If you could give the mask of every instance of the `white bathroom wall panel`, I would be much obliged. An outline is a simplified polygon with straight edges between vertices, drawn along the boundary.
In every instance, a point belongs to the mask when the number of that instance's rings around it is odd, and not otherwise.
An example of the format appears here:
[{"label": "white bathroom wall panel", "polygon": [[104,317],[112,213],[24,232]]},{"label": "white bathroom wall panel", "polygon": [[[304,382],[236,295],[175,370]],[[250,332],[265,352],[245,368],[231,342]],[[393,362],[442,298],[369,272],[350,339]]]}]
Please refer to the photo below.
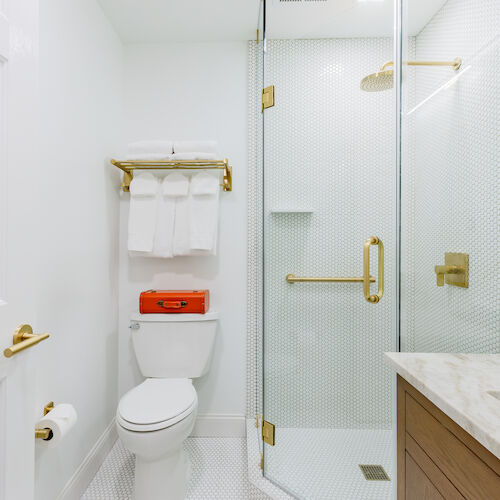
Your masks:
[{"label": "white bathroom wall panel", "polygon": [[26,174],[26,182],[36,186],[33,215],[38,227],[37,239],[19,242],[31,248],[31,258],[35,260],[38,285],[36,331],[50,331],[51,338],[40,347],[37,383],[37,416],[41,417],[43,406],[49,401],[72,403],[78,412],[78,423],[58,447],[49,449],[36,444],[36,500],[55,499],[113,419],[117,407],[118,315],[118,274],[119,176],[105,160],[120,143],[121,112],[122,46],[95,0],[40,0],[40,113],[39,118],[40,150],[33,170]]},{"label": "white bathroom wall panel", "polygon": [[121,193],[120,273],[120,306],[119,321],[120,353],[120,395],[142,380],[136,362],[130,338],[128,318],[132,312],[137,311],[140,292],[151,288],[174,289],[209,289],[211,294],[211,307],[220,313],[220,317],[214,355],[210,372],[203,378],[195,381],[199,399],[199,414],[243,415],[245,411],[245,355],[246,263],[247,107],[247,55],[245,42],[175,43],[159,45],[127,45],[126,50],[124,75],[125,89],[125,142],[149,138],[196,139],[212,139],[217,141],[220,156],[228,158],[233,168],[233,192],[220,193],[220,210],[218,251],[216,257],[176,257],[172,259],[130,258],[127,251],[127,226],[129,203],[129,193]]},{"label": "white bathroom wall panel", "polygon": [[[264,340],[265,418],[281,427],[388,428],[391,424],[391,372],[383,363],[382,352],[395,349],[395,237],[396,233],[394,96],[392,92],[366,93],[360,90],[360,80],[392,58],[393,42],[388,39],[269,40],[266,55],[266,85],[275,84],[276,106],[265,111],[264,123],[265,217],[266,230],[264,240],[265,259]],[[304,276],[362,276],[364,240],[373,235],[380,236],[386,248],[385,295],[378,305],[370,304],[364,300],[361,284],[320,283],[288,284],[284,278],[289,273]],[[275,207],[312,208],[312,213],[272,214]],[[377,275],[374,248],[371,274]]]},{"label": "white bathroom wall panel", "polygon": [[[466,71],[453,85],[439,92],[406,118],[411,136],[405,136],[403,147],[409,147],[409,160],[403,164],[403,178],[407,192],[402,201],[409,215],[409,222],[406,226],[402,258],[408,271],[403,280],[403,307],[406,312],[402,326],[403,350],[422,352],[500,352],[500,311],[498,305],[500,286],[497,276],[499,257],[498,243],[500,203],[500,172],[497,164],[500,153],[500,81],[498,77],[500,46],[500,2],[496,0],[449,0],[416,37],[416,59],[447,60],[459,56],[463,59],[461,71]],[[464,252],[469,254],[469,289],[450,286],[437,287],[433,266],[444,263],[444,252]],[[450,68],[421,68],[414,70],[414,101],[407,106],[410,111],[457,74]]]}]

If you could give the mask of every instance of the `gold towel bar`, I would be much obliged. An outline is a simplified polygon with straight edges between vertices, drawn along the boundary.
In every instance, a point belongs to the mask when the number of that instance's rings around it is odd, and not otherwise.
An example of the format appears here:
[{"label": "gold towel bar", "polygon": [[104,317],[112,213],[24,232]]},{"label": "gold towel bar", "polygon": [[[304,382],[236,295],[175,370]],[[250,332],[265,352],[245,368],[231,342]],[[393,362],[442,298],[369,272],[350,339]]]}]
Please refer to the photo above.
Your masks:
[{"label": "gold towel bar", "polygon": [[[301,282],[364,282],[364,277],[297,277],[293,274],[288,274],[286,277],[286,281],[290,283]],[[375,278],[371,276],[370,279],[371,282],[375,282]]]},{"label": "gold towel bar", "polygon": [[122,161],[111,159],[111,164],[124,171],[123,181],[121,186],[124,192],[128,192],[133,176],[133,172],[137,170],[209,170],[218,169],[223,170],[223,182],[221,185],[224,191],[232,191],[232,166],[228,165],[228,160],[218,161],[153,161],[149,162],[145,161]]},{"label": "gold towel bar", "polygon": [[[286,280],[288,283],[303,282],[359,282],[363,283],[363,291],[366,301],[373,303],[378,303],[382,297],[384,292],[384,247],[382,242],[377,236],[373,236],[365,240],[363,254],[363,277],[298,277],[293,274],[286,274]],[[379,253],[378,256],[378,292],[372,295],[370,292],[370,284],[376,281],[374,277],[370,275],[370,247],[377,244]]]}]

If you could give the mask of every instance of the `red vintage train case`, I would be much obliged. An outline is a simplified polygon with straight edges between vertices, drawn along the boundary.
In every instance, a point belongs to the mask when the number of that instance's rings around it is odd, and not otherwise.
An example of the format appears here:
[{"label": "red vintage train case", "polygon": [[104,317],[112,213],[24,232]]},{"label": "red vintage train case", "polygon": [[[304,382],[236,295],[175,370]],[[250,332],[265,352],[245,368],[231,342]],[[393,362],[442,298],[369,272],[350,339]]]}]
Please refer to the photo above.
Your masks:
[{"label": "red vintage train case", "polygon": [[205,314],[209,309],[209,290],[150,290],[140,293],[140,314],[159,313],[194,313]]}]

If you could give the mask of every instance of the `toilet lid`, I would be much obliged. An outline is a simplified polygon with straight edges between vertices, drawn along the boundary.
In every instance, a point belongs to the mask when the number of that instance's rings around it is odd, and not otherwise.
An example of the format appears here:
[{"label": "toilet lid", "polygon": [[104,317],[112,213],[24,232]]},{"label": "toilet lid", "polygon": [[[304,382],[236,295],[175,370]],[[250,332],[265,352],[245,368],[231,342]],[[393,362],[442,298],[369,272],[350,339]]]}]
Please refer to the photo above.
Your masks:
[{"label": "toilet lid", "polygon": [[118,414],[124,420],[132,424],[141,425],[157,424],[174,419],[184,414],[193,407],[197,399],[196,392],[190,379],[171,379],[149,378],[141,384],[128,392],[121,399],[118,408]]}]

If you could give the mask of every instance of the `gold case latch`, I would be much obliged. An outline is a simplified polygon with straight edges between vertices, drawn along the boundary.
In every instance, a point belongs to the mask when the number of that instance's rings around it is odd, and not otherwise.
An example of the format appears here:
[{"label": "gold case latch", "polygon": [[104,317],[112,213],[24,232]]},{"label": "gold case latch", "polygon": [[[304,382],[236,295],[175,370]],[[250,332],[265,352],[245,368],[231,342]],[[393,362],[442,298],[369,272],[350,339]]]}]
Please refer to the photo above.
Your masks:
[{"label": "gold case latch", "polygon": [[274,446],[275,444],[275,427],[276,426],[271,423],[264,420],[263,419],[262,430],[262,438],[265,443],[269,445]]}]

